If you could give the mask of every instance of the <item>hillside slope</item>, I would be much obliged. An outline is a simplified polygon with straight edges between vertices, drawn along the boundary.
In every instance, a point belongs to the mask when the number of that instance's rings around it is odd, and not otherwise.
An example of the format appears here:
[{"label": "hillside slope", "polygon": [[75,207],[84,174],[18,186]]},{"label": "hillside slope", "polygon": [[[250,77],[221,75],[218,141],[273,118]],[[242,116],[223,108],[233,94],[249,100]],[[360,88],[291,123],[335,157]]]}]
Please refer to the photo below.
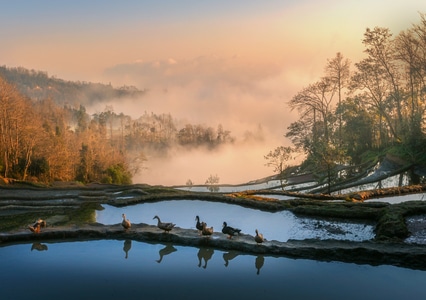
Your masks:
[{"label": "hillside slope", "polygon": [[50,98],[56,103],[62,105],[81,105],[88,106],[95,103],[111,99],[130,97],[139,97],[145,94],[145,91],[138,90],[135,86],[124,86],[119,88],[115,88],[110,84],[67,81],[53,77],[48,76],[47,72],[26,69],[22,67],[14,68],[9,68],[5,66],[0,66],[0,75],[10,83],[16,86],[20,93],[34,100],[38,100]]}]

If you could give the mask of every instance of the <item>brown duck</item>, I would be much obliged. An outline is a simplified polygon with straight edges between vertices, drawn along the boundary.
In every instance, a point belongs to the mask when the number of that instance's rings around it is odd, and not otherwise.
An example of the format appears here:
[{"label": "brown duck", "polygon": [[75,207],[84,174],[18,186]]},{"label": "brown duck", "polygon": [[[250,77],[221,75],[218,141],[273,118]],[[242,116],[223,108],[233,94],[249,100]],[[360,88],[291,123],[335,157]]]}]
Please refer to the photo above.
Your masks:
[{"label": "brown duck", "polygon": [[40,233],[41,229],[41,227],[45,227],[46,225],[46,221],[39,218],[38,221],[37,219],[33,225],[29,225],[28,228],[29,229],[34,233]]},{"label": "brown duck", "polygon": [[264,242],[265,239],[264,238],[263,234],[259,233],[257,229],[255,230],[256,234],[254,238],[255,241],[258,245]]},{"label": "brown duck", "polygon": [[121,224],[125,230],[127,230],[131,227],[131,223],[127,218],[126,220],[126,216],[123,212],[122,217],[123,219]]},{"label": "brown duck", "polygon": [[200,223],[202,224],[202,235],[207,236],[208,236],[212,235],[214,231],[213,227],[210,227],[208,228],[206,223],[204,222]]}]

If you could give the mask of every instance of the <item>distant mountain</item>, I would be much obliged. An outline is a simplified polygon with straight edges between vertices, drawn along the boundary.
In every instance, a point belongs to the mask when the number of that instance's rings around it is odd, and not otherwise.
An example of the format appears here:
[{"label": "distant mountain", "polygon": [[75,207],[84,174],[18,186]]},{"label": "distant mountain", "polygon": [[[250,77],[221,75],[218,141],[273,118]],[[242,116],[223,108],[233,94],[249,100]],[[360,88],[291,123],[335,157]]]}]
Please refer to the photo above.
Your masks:
[{"label": "distant mountain", "polygon": [[0,66],[0,75],[11,84],[15,85],[20,92],[32,99],[37,100],[45,99],[49,98],[58,104],[63,105],[80,105],[88,106],[92,104],[106,100],[128,97],[139,97],[145,94],[145,91],[142,91],[133,86],[125,86],[118,88],[114,88],[111,84],[107,84],[73,81],[67,81],[53,77],[49,77],[47,72],[26,69],[22,67],[13,68],[9,68],[5,66]]}]

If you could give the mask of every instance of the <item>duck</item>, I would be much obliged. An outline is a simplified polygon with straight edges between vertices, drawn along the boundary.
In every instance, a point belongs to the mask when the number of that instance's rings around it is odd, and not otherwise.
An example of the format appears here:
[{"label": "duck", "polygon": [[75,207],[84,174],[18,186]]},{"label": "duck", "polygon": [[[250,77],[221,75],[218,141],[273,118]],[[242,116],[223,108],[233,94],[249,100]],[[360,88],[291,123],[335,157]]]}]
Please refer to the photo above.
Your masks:
[{"label": "duck", "polygon": [[158,220],[157,225],[157,227],[163,230],[167,233],[168,232],[172,230],[176,224],[169,222],[161,222],[160,218],[156,215],[153,219],[157,219]]},{"label": "duck", "polygon": [[197,215],[195,219],[197,221],[196,226],[197,231],[198,229],[200,236],[203,229],[202,222],[201,224],[200,219],[198,215]]},{"label": "duck", "polygon": [[40,219],[36,220],[34,224],[28,226],[28,229],[34,233],[40,233],[41,229],[41,227],[46,227],[46,221],[39,218]]},{"label": "duck", "polygon": [[35,223],[35,224],[31,226],[30,224],[28,227],[28,229],[34,233],[38,234],[39,232],[40,234],[40,226],[41,228],[40,224]]},{"label": "duck", "polygon": [[212,235],[214,231],[213,227],[208,228],[206,223],[204,222],[200,223],[202,224],[202,235],[208,236]]},{"label": "duck", "polygon": [[228,235],[228,239],[231,239],[233,235],[234,236],[240,233],[241,229],[235,228],[232,227],[227,225],[227,222],[223,222],[222,234],[223,233]]},{"label": "duck", "polygon": [[256,234],[254,238],[255,241],[258,245],[264,242],[265,238],[264,240],[263,234],[259,233],[257,228],[255,231]]},{"label": "duck", "polygon": [[131,223],[127,218],[126,220],[126,216],[123,212],[122,217],[123,219],[121,224],[125,230],[127,230],[131,227]]},{"label": "duck", "polygon": [[39,223],[42,228],[43,226],[43,228],[47,226],[47,224],[45,220],[39,219],[38,222]]}]

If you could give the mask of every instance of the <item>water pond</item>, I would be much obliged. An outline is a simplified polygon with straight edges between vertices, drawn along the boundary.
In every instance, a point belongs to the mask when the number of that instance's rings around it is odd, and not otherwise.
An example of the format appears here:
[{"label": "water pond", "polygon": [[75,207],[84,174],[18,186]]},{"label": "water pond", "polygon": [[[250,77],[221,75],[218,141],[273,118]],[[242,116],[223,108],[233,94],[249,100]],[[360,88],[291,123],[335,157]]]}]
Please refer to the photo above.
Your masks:
[{"label": "water pond", "polygon": [[301,218],[288,211],[272,212],[267,212],[224,203],[195,200],[171,200],[152,203],[146,203],[117,208],[109,205],[103,205],[104,209],[96,212],[96,222],[107,225],[120,223],[122,213],[126,214],[127,218],[133,223],[143,223],[155,225],[157,221],[152,219],[156,214],[165,222],[173,222],[179,227],[189,229],[195,229],[195,217],[198,215],[202,221],[206,222],[209,227],[213,225],[215,232],[214,238],[224,237],[221,232],[223,221],[227,222],[229,226],[240,228],[246,234],[254,235],[257,228],[267,239],[285,242],[290,239],[302,240],[307,238],[350,240],[358,241],[374,239],[374,224],[365,224],[365,222],[343,222],[342,220],[330,219]]},{"label": "water pond", "polygon": [[279,297],[285,299],[425,299],[426,271],[409,269],[385,265],[377,266],[287,258],[283,257],[259,256],[203,248],[187,247],[168,244],[148,243],[125,240],[98,240],[100,241],[21,244],[0,247],[0,264],[3,270],[0,274],[1,290],[1,299],[105,299],[267,299]]}]

